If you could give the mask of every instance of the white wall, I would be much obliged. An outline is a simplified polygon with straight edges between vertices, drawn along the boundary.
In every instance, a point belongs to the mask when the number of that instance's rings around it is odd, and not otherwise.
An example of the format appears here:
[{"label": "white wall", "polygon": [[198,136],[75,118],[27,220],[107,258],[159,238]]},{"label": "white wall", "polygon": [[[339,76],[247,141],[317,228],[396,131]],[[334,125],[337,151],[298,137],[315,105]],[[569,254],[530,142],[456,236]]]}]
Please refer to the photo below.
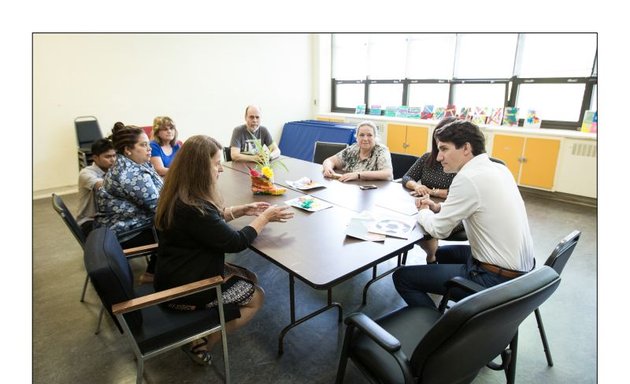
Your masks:
[{"label": "white wall", "polygon": [[262,124],[269,128],[275,140],[279,141],[283,125],[288,121],[314,118],[313,100],[319,98],[314,89],[319,82],[313,69],[316,39],[307,34],[35,34],[33,40],[33,195],[76,185],[78,174],[76,154],[76,138],[73,121],[79,115],[93,115],[97,117],[103,134],[107,135],[116,121],[142,126],[151,125],[155,115],[167,115],[174,118],[181,139],[197,134],[210,134],[226,146],[235,126],[244,122],[244,109],[247,104],[259,104],[262,110]]}]

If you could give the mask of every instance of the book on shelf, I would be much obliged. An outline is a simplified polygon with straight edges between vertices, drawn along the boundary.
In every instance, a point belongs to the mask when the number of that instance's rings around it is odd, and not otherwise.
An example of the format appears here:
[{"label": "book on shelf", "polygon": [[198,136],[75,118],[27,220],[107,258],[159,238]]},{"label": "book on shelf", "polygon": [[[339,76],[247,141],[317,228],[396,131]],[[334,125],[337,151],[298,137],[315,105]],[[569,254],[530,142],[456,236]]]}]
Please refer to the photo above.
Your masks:
[{"label": "book on shelf", "polygon": [[365,104],[360,104],[359,106],[358,104],[355,110],[355,114],[365,114],[366,110],[366,108]]},{"label": "book on shelf", "polygon": [[369,115],[381,115],[382,109],[380,105],[371,105],[369,111]]},{"label": "book on shelf", "polygon": [[432,119],[433,117],[434,106],[432,105],[425,105],[421,113],[421,119]]},{"label": "book on shelf", "polygon": [[413,118],[417,119],[421,117],[421,108],[419,107],[409,107],[408,109],[408,113],[407,117],[409,118]]},{"label": "book on shelf", "polygon": [[403,105],[404,106],[398,106],[396,112],[395,116],[398,117],[407,117],[408,115],[408,107]]},{"label": "book on shelf", "polygon": [[397,112],[398,107],[396,106],[387,106],[385,110],[385,116],[390,117],[395,117]]}]

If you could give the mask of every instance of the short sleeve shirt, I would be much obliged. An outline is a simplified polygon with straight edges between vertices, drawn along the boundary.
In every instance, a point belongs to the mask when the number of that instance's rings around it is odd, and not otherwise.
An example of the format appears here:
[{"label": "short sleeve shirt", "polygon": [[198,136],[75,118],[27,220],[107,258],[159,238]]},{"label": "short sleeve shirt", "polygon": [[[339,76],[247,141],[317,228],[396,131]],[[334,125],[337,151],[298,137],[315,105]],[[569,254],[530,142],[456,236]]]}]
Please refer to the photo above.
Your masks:
[{"label": "short sleeve shirt", "polygon": [[154,141],[150,141],[151,151],[151,157],[160,157],[163,163],[164,167],[169,168],[171,163],[174,159],[177,152],[180,148],[180,144],[176,143],[172,148],[172,153],[169,155],[165,154],[159,143]]},{"label": "short sleeve shirt", "polygon": [[392,169],[391,155],[387,147],[380,144],[376,144],[369,157],[361,161],[359,157],[360,146],[356,143],[339,152],[336,156],[342,162],[342,171],[345,173],[352,172],[375,171],[386,169]]},{"label": "short sleeve shirt", "polygon": [[231,147],[235,147],[240,149],[241,153],[253,154],[257,154],[257,148],[255,142],[257,140],[263,145],[267,145],[269,148],[273,143],[273,139],[267,128],[263,126],[259,126],[257,130],[253,134],[249,132],[246,125],[242,125],[234,128],[230,144]]}]

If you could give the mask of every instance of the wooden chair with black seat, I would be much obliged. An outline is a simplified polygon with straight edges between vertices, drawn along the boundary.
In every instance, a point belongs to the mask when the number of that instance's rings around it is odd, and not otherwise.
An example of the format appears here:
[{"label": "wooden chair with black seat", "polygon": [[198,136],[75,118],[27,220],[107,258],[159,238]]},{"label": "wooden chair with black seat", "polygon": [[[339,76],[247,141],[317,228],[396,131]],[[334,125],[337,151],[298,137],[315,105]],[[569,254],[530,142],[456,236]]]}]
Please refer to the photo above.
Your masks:
[{"label": "wooden chair with black seat", "polygon": [[[573,252],[581,235],[581,231],[574,230],[562,239],[557,245],[547,259],[544,265],[554,269],[559,276]],[[453,289],[461,289],[464,293],[477,293],[487,288],[466,279],[460,277],[456,277],[447,283],[448,291],[443,297],[440,306],[440,310],[445,310],[452,295]],[[553,366],[553,360],[550,351],[539,307],[537,307],[534,312],[548,366]],[[495,363],[488,366],[493,369],[499,369]]]},{"label": "wooden chair with black seat", "polygon": [[348,147],[348,144],[344,143],[333,142],[315,141],[314,146],[313,156],[312,163],[323,164],[324,160],[331,156],[335,155],[342,150]]},{"label": "wooden chair with black seat", "polygon": [[537,270],[469,296],[457,303],[444,313],[433,307],[405,307],[374,321],[362,313],[353,313],[345,319],[346,329],[335,383],[343,383],[348,357],[371,382],[416,384],[429,383],[471,383],[480,370],[498,355],[502,357],[502,366],[508,378],[514,377],[516,366],[516,346],[518,338],[518,327],[527,316],[549,298],[559,285],[561,277],[550,267],[544,266]]},{"label": "wooden chair with black seat", "polygon": [[[239,316],[238,308],[235,304],[223,305],[221,285],[224,281],[221,275],[155,293],[152,284],[134,286],[131,268],[114,233],[108,227],[101,227],[93,230],[88,236],[85,247],[84,260],[86,269],[99,298],[121,333],[128,339],[137,361],[137,384],[142,383],[143,379],[145,361],[160,354],[186,345],[195,340],[215,332],[221,332],[225,373],[224,379],[226,383],[230,383],[230,375],[225,322]],[[214,288],[217,292],[218,306],[211,309],[180,312],[170,310],[160,305],[171,300],[203,291]]]}]

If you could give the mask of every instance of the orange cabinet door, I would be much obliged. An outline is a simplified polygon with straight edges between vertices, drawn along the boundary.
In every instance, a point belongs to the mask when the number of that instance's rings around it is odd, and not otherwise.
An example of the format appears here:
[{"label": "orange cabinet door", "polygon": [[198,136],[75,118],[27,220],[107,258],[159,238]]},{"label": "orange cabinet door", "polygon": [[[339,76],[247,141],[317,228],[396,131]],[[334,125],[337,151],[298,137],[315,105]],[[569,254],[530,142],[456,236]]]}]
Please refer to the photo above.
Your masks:
[{"label": "orange cabinet door", "polygon": [[407,127],[406,125],[394,124],[387,124],[387,145],[390,151],[396,153],[406,153],[405,142],[406,144]]},{"label": "orange cabinet door", "polygon": [[537,187],[551,190],[553,188],[556,168],[559,153],[560,141],[555,139],[528,138],[525,144],[524,156],[520,180],[520,185]]},{"label": "orange cabinet door", "polygon": [[407,126],[407,130],[406,141],[407,145],[405,153],[414,155],[416,156],[420,156],[427,152],[428,148],[428,134],[429,128],[420,126]]},{"label": "orange cabinet door", "polygon": [[519,176],[519,172],[521,165],[520,161],[523,153],[523,149],[525,141],[524,137],[496,134],[493,140],[492,157],[500,159],[504,161],[506,165],[513,175],[518,184]]}]

